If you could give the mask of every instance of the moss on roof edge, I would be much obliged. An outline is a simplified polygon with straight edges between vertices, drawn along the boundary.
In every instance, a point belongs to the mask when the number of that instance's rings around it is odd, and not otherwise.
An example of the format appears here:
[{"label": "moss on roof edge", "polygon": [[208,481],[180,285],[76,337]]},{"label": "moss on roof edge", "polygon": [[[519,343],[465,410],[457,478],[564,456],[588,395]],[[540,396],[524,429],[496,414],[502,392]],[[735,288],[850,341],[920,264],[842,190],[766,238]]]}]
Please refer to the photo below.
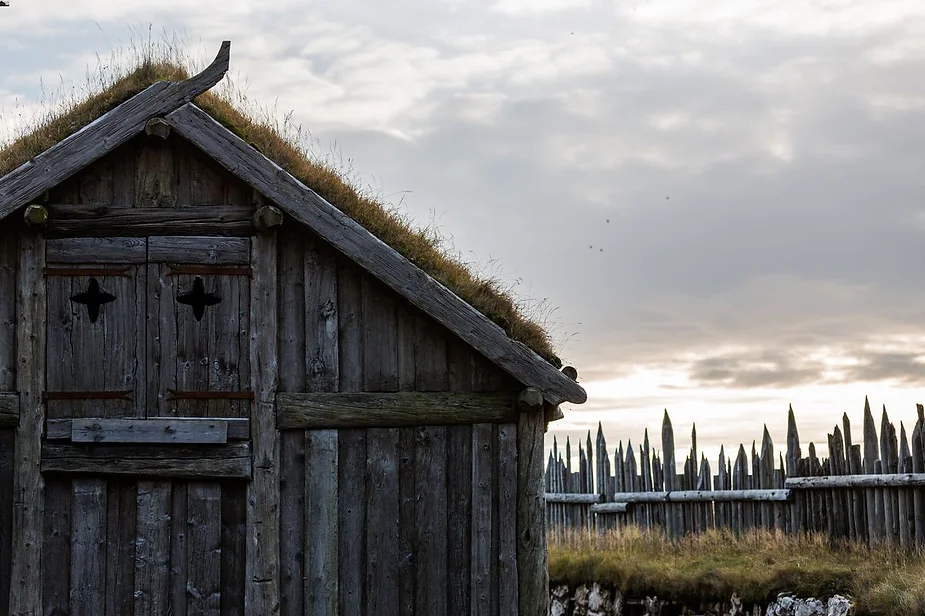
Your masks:
[{"label": "moss on roof edge", "polygon": [[[430,275],[503,329],[511,339],[521,342],[558,369],[563,365],[555,353],[549,335],[542,326],[524,316],[517,306],[516,299],[510,292],[500,289],[496,281],[479,277],[463,263],[442,251],[433,235],[416,228],[389,211],[384,203],[362,195],[331,167],[308,159],[295,144],[288,141],[272,127],[248,117],[228,101],[208,91],[193,101],[224,126],[258,149],[266,156]],[[156,82],[165,80],[176,81],[188,78],[188,72],[178,65],[166,62],[143,62],[137,68],[102,91],[89,96],[79,103],[48,119],[31,132],[17,139],[0,151],[0,178]]]}]

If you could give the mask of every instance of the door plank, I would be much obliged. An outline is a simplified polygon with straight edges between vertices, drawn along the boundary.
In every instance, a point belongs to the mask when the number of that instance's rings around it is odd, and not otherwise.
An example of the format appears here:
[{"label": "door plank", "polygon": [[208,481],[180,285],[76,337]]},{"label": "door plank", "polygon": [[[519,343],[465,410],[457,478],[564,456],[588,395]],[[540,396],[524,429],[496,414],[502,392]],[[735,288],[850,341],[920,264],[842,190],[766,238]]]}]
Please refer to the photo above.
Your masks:
[{"label": "door plank", "polygon": [[225,444],[228,439],[228,423],[220,419],[156,419],[126,420],[91,418],[89,419],[74,419],[71,423],[71,440],[75,442],[96,443],[148,443]]},{"label": "door plank", "polygon": [[72,483],[70,479],[50,478],[46,481],[45,492],[45,508],[43,554],[45,566],[43,578],[43,614],[66,613],[70,610],[71,524]]},{"label": "door plank", "polygon": [[106,526],[107,496],[105,479],[80,479],[73,480],[73,503],[71,565],[71,616],[98,616],[104,613],[104,605],[106,574]]},{"label": "door plank", "polygon": [[219,616],[221,608],[221,487],[215,483],[190,482],[188,486],[187,501],[187,523],[188,551],[187,574],[188,616]]},{"label": "door plank", "polygon": [[105,616],[120,616],[132,613],[134,598],[134,569],[137,514],[137,489],[135,481],[109,480],[107,484],[107,516],[106,537],[107,541],[106,606]]},{"label": "door plank", "polygon": [[137,497],[137,521],[138,537],[136,545],[135,574],[135,616],[162,616],[167,613],[169,600],[168,587],[171,538],[171,483],[166,481],[145,481],[139,481]]}]

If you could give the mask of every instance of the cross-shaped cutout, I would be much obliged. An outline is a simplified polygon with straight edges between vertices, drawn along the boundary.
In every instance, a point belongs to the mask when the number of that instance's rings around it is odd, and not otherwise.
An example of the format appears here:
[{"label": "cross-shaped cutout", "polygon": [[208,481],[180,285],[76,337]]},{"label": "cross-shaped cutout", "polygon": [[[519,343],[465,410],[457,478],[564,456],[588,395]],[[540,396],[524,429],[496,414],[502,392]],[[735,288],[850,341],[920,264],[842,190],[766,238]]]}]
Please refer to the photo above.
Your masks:
[{"label": "cross-shaped cutout", "polygon": [[203,282],[200,277],[196,277],[194,283],[192,291],[179,295],[177,301],[180,303],[192,306],[195,319],[200,322],[204,315],[205,307],[217,304],[221,301],[221,298],[214,294],[205,292]]},{"label": "cross-shaped cutout", "polygon": [[88,286],[88,290],[72,296],[70,300],[76,303],[86,305],[90,322],[95,323],[99,317],[100,309],[103,304],[109,303],[115,300],[115,296],[106,292],[100,290],[99,284],[95,278],[91,278]]}]

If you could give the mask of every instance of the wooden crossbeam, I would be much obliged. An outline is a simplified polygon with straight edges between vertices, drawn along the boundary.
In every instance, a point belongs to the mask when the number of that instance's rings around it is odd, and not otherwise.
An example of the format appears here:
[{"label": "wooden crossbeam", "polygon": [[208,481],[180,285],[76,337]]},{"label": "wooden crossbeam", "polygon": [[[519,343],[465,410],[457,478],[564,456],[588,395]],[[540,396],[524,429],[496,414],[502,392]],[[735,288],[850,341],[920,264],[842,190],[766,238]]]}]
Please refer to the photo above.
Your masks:
[{"label": "wooden crossbeam", "polygon": [[66,474],[123,475],[181,478],[228,478],[249,479],[251,475],[251,451],[249,442],[239,442],[212,446],[164,445],[155,445],[140,447],[136,444],[104,444],[92,446],[81,444],[46,442],[42,448],[41,469],[43,473]]},{"label": "wooden crossbeam", "polygon": [[278,393],[276,399],[278,429],[397,427],[419,425],[442,425],[515,422],[517,418],[515,393],[395,392],[379,393]]}]

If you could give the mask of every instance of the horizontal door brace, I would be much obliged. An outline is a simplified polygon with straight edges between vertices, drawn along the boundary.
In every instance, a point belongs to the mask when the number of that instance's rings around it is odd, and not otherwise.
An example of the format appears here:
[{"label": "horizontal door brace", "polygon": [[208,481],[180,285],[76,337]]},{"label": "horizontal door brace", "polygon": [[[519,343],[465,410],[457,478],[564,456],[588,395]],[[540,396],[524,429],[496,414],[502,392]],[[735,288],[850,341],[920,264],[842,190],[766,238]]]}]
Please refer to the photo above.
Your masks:
[{"label": "horizontal door brace", "polygon": [[43,397],[46,401],[49,400],[125,400],[132,401],[133,390],[127,390],[125,391],[52,391],[44,392]]},{"label": "horizontal door brace", "polygon": [[167,400],[211,400],[215,399],[222,400],[255,400],[253,391],[177,391],[168,389]]}]

